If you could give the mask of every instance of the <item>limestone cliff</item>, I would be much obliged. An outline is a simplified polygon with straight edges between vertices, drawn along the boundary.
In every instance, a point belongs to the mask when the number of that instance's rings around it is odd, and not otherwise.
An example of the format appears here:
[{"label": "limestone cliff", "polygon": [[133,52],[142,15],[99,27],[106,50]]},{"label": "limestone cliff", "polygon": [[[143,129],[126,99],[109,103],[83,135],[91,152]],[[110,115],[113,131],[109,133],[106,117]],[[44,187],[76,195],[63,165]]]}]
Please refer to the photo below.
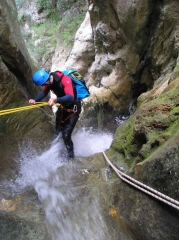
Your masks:
[{"label": "limestone cliff", "polygon": [[[59,67],[76,68],[84,75],[91,92],[91,98],[87,99],[91,105],[92,117],[96,112],[95,106],[101,105],[112,113],[115,109],[115,115],[122,113],[130,113],[135,105],[136,99],[142,92],[145,92],[160,84],[168,78],[167,74],[172,73],[177,64],[178,52],[178,1],[160,1],[156,3],[150,0],[130,1],[108,1],[92,0],[88,2],[88,12],[84,21],[80,28],[76,34],[74,46],[69,57],[64,65],[60,65],[60,57],[59,60]],[[56,53],[56,64],[58,61],[58,57]],[[104,122],[103,127],[108,123]],[[57,63],[54,67],[58,67]]]}]

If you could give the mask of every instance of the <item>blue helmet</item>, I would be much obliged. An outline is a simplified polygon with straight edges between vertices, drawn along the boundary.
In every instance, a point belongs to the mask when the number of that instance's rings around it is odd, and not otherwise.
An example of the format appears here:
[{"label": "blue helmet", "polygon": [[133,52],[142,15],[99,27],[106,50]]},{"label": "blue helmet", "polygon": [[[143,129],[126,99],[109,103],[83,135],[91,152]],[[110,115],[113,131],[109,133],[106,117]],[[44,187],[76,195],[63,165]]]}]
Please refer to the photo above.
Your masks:
[{"label": "blue helmet", "polygon": [[38,86],[42,86],[48,79],[50,75],[50,74],[44,70],[39,70],[35,72],[32,78],[34,83]]}]

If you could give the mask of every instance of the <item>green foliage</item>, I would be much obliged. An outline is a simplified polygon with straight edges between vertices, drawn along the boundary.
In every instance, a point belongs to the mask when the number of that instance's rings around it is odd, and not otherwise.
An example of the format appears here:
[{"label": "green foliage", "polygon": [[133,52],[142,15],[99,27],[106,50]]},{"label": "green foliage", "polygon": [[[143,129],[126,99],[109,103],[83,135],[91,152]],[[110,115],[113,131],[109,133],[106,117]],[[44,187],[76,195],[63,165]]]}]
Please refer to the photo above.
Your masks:
[{"label": "green foliage", "polygon": [[51,8],[51,0],[38,0],[37,5],[38,9],[41,10],[39,9],[50,10]]},{"label": "green foliage", "polygon": [[60,10],[65,11],[71,8],[75,1],[73,0],[58,0],[58,6]]},{"label": "green foliage", "polygon": [[[38,13],[43,13],[44,18],[39,21],[35,23],[29,15],[20,14],[20,11],[18,16],[22,28],[26,22],[30,28],[30,31],[22,31],[23,38],[25,39],[27,48],[28,48],[30,54],[39,62],[43,59],[43,60],[47,60],[52,57],[52,53],[55,48],[56,44],[57,34],[58,32],[58,39],[63,46],[68,48],[72,47],[74,41],[74,37],[76,32],[83,20],[85,15],[85,10],[83,14],[79,14],[73,11],[68,11],[64,18],[63,15],[64,10],[69,10],[75,3],[75,5],[79,3],[83,6],[84,4],[84,0],[78,0],[77,2],[73,0],[57,0],[57,8],[52,10],[52,0],[37,0],[37,7]],[[28,3],[30,4],[30,0],[16,0],[16,4],[18,5],[19,11],[21,7],[26,8]]]},{"label": "green foliage", "polygon": [[[64,12],[65,11],[71,8],[72,6],[73,4],[74,6],[74,0],[57,0],[57,3],[58,7],[57,7],[59,10]],[[52,0],[38,0],[37,5],[39,10],[41,9],[48,10],[50,12],[52,9]]]},{"label": "green foliage", "polygon": [[[47,60],[50,56],[51,46],[55,48],[56,42],[56,32],[58,28],[58,25],[55,23],[51,21],[46,21],[45,23],[37,24],[32,26],[33,33],[33,38],[29,39],[26,43],[29,51],[37,60],[39,60],[43,57],[42,56]],[[40,41],[38,45],[34,47],[35,42],[40,39]]]},{"label": "green foliage", "polygon": [[59,16],[58,12],[51,12],[50,15],[50,20],[55,23],[58,23],[59,21]]},{"label": "green foliage", "polygon": [[46,22],[39,24],[37,24],[33,26],[33,30],[35,34],[34,40],[35,38],[35,40],[42,36],[50,36],[57,30],[58,26],[54,23],[50,21],[46,21]]},{"label": "green foliage", "polygon": [[61,22],[60,23],[60,37],[62,40],[65,46],[70,45],[71,47],[74,41],[74,37],[76,32],[80,26],[85,17],[85,13],[81,13],[83,14],[75,15],[77,16],[63,18]]}]

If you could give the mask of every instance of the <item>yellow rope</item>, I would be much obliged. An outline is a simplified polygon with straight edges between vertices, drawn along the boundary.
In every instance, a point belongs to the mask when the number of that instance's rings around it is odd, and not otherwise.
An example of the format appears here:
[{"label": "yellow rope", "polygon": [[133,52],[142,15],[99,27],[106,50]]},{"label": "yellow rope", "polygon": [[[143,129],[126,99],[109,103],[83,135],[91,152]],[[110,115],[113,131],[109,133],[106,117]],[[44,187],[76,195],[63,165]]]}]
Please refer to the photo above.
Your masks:
[{"label": "yellow rope", "polygon": [[[33,109],[35,108],[49,105],[49,103],[47,102],[36,102],[35,104],[27,106],[15,108],[4,110],[0,110],[0,116],[8,114],[17,112],[26,110]],[[57,103],[58,104],[54,104],[57,106],[61,105]]]}]

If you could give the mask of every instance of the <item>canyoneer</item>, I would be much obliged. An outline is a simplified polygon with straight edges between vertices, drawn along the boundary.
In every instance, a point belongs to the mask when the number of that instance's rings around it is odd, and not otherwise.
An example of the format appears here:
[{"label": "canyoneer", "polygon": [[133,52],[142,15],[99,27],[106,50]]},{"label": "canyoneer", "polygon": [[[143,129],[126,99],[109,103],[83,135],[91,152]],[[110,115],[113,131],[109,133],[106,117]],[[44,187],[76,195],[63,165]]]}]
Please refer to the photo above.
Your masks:
[{"label": "canyoneer", "polygon": [[72,80],[61,71],[57,71],[48,73],[47,71],[43,70],[39,70],[34,73],[32,78],[34,83],[38,86],[42,86],[42,90],[34,99],[30,99],[28,103],[33,104],[40,101],[47,96],[50,90],[57,96],[50,98],[48,102],[50,107],[57,103],[61,104],[56,113],[56,121],[55,128],[57,134],[61,132],[64,143],[66,147],[69,159],[74,159],[74,146],[71,137],[73,130],[78,120],[81,110],[81,100],[75,98],[75,90],[73,86]]}]

